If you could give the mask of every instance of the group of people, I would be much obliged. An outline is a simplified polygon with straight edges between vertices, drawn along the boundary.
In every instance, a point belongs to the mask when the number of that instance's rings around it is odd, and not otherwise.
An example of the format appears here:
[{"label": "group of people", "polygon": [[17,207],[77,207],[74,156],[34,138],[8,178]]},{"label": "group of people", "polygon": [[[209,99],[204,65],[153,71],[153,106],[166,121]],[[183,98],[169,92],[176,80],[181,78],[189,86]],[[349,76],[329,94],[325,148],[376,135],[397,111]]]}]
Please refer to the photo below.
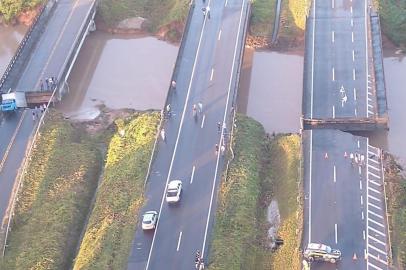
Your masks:
[{"label": "group of people", "polygon": [[362,166],[364,165],[366,161],[365,160],[365,156],[363,154],[355,153],[356,154],[350,153],[350,157],[351,163],[352,165],[356,164]]},{"label": "group of people", "polygon": [[33,121],[34,121],[40,118],[41,116],[45,111],[47,107],[47,106],[48,105],[44,104],[37,107],[37,106],[33,109],[32,110],[32,115]]},{"label": "group of people", "polygon": [[57,84],[57,79],[54,77],[49,77],[45,78],[45,85],[44,82],[41,78],[40,83],[40,87],[41,91],[50,91],[54,90]]},{"label": "group of people", "polygon": [[199,269],[204,269],[204,262],[199,250],[197,250],[195,257],[195,268],[201,270]]}]

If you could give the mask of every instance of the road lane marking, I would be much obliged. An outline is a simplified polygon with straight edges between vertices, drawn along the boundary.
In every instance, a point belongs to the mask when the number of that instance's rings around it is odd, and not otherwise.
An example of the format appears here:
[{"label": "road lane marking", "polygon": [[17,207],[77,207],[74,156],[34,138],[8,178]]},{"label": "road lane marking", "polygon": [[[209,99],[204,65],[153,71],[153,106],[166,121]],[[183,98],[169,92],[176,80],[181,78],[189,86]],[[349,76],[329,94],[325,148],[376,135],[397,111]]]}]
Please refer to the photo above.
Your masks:
[{"label": "road lane marking", "polygon": [[332,7],[334,10],[335,6],[335,0],[332,0]]},{"label": "road lane marking", "polygon": [[363,174],[362,173],[361,168],[361,166],[358,167],[359,175]]},{"label": "road lane marking", "polygon": [[355,107],[354,112],[355,116],[357,116],[357,109]]},{"label": "road lane marking", "polygon": [[371,206],[379,210],[381,210],[381,208],[380,207],[375,205],[371,203],[368,203],[368,206]]},{"label": "road lane marking", "polygon": [[[226,102],[224,110],[223,119],[223,124],[226,123],[227,112],[230,100],[230,94],[232,86],[234,71],[236,60],[238,46],[241,29],[243,14],[246,5],[244,0],[243,0],[242,4],[241,9],[238,27],[234,49],[234,53],[233,58],[230,75],[228,88]],[[214,197],[217,178],[219,168],[219,164],[221,152],[218,150],[217,158],[212,186],[210,201],[208,210],[206,223],[202,248],[201,256],[203,257],[204,255],[207,238],[208,231],[213,202]],[[224,136],[224,127],[221,131],[220,139],[218,145],[222,145],[222,143]]]},{"label": "road lane marking", "polygon": [[382,185],[378,182],[371,180],[369,180],[369,182],[379,187]]},{"label": "road lane marking", "polygon": [[352,55],[353,63],[355,60],[355,52],[356,51],[352,50]]},{"label": "road lane marking", "polygon": [[335,183],[336,181],[336,167],[334,164],[333,171],[333,177]]},{"label": "road lane marking", "polygon": [[[386,265],[387,265],[389,264],[385,261],[377,257],[372,254],[368,254],[368,256],[369,256],[376,260],[377,261],[378,261]],[[370,262],[369,265],[372,265]]]},{"label": "road lane marking", "polygon": [[368,261],[368,266],[370,266],[375,269],[380,270],[385,270],[381,268],[369,262]]},{"label": "road lane marking", "polygon": [[226,0],[225,3],[224,7],[225,6],[226,7],[228,3],[228,0]]},{"label": "road lane marking", "polygon": [[380,253],[386,256],[387,256],[387,255],[386,251],[382,251],[381,249],[374,247],[376,246],[370,245],[368,246]]},{"label": "road lane marking", "polygon": [[0,165],[0,172],[1,172],[4,166],[6,160],[7,160],[10,150],[13,145],[18,132],[19,131],[26,114],[26,111],[28,110],[24,110],[21,115],[20,119],[17,126],[9,143],[7,147],[1,162]]},{"label": "road lane marking", "polygon": [[[205,27],[207,20],[207,16],[205,16],[203,22],[202,30],[201,31],[196,52],[190,78],[189,84],[182,114],[175,144],[171,160],[164,190],[162,196],[161,203],[159,211],[160,215],[162,212],[163,204],[165,199],[165,195],[168,183],[171,176],[172,171],[178,145],[180,136],[182,129],[187,107],[194,76],[196,68],[198,58],[202,42],[203,32],[204,34]],[[148,257],[145,269],[148,270],[153,250],[156,237],[155,237],[159,227],[160,219],[158,219],[154,232]],[[210,5],[211,0],[209,0],[207,5]]]},{"label": "road lane marking", "polygon": [[335,107],[333,104],[332,109],[332,113],[334,119],[335,117]]},{"label": "road lane marking", "polygon": [[369,187],[368,188],[368,189],[376,193],[380,194],[381,192],[373,188]]},{"label": "road lane marking", "polygon": [[384,237],[386,237],[386,234],[381,232],[381,231],[378,230],[372,227],[369,227],[367,228],[373,231],[378,234],[379,234]]},{"label": "road lane marking", "polygon": [[335,242],[337,245],[338,241],[338,237],[337,228],[337,224],[335,224]]},{"label": "road lane marking", "polygon": [[180,232],[177,245],[177,249],[175,250],[179,251],[179,249],[182,237],[182,231],[180,231]]},{"label": "road lane marking", "polygon": [[370,198],[379,202],[381,202],[381,200],[380,199],[373,196],[372,195],[368,195],[368,198]]},{"label": "road lane marking", "polygon": [[351,18],[351,27],[353,27],[353,18]]},{"label": "road lane marking", "polygon": [[351,15],[353,13],[353,9],[351,5],[350,9]]},{"label": "road lane marking", "polygon": [[355,72],[355,68],[353,68],[353,80],[356,80]]},{"label": "road lane marking", "polygon": [[332,71],[332,81],[335,81],[335,70],[333,66]]},{"label": "road lane marking", "polygon": [[361,205],[363,205],[363,196],[361,194],[360,201]]},{"label": "road lane marking", "polygon": [[362,189],[362,181],[360,179],[359,185],[361,191]]},{"label": "road lane marking", "polygon": [[377,178],[378,179],[380,179],[380,176],[377,175],[369,171],[368,170],[368,174],[373,176]]},{"label": "road lane marking", "polygon": [[352,41],[354,44],[354,32],[352,32]]},{"label": "road lane marking", "polygon": [[364,220],[364,212],[362,210],[361,215],[362,220]]},{"label": "road lane marking", "polygon": [[218,35],[218,41],[220,41],[222,33],[222,32],[221,28]]},{"label": "road lane marking", "polygon": [[[369,16],[367,14],[367,1],[364,1],[364,21],[365,43],[365,65],[366,75],[365,79],[366,83],[365,83],[367,88],[368,86],[368,75],[369,77],[368,70],[368,65],[369,67],[368,60],[368,39],[367,35],[368,31],[367,26],[367,17],[369,20]],[[368,108],[366,108],[367,114],[368,117]]]},{"label": "road lane marking", "polygon": [[360,148],[360,141],[358,139],[357,143],[357,147]]},{"label": "road lane marking", "polygon": [[190,181],[190,184],[194,183],[193,182],[195,170],[195,165],[194,167],[193,165],[192,170]]},{"label": "road lane marking", "polygon": [[379,218],[383,219],[383,216],[376,213],[372,211],[368,210],[368,213],[373,215]]},{"label": "road lane marking", "polygon": [[214,68],[212,68],[211,71],[210,81],[214,80],[213,79],[214,72]]},{"label": "road lane marking", "polygon": [[205,121],[205,115],[203,115],[201,126],[201,128],[203,128]]},{"label": "road lane marking", "polygon": [[371,165],[368,165],[368,168],[371,168],[375,170],[376,171],[380,172],[380,168],[375,167]]},{"label": "road lane marking", "polygon": [[366,239],[365,230],[363,230],[363,240],[365,240]]},{"label": "road lane marking", "polygon": [[354,87],[353,91],[354,97],[354,101],[358,100],[357,99],[356,87],[355,89]]},{"label": "road lane marking", "polygon": [[367,236],[374,241],[379,243],[385,246],[386,246],[386,243],[370,235]]},{"label": "road lane marking", "polygon": [[368,218],[369,221],[383,228],[385,228],[384,225],[370,218]]},{"label": "road lane marking", "polygon": [[335,41],[335,33],[336,32],[332,31],[332,43],[336,42]]},{"label": "road lane marking", "polygon": [[[369,161],[373,161],[374,163],[379,164],[379,161],[373,160],[375,159],[368,158]],[[368,152],[368,154],[372,154],[376,155],[376,154],[372,152]]]}]

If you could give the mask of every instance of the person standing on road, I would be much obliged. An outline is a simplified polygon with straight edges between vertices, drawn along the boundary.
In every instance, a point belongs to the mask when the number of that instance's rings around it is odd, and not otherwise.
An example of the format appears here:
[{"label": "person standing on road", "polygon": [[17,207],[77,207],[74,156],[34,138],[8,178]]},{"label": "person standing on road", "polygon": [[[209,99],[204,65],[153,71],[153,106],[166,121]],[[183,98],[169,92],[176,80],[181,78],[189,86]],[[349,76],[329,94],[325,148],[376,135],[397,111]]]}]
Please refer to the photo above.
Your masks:
[{"label": "person standing on road", "polygon": [[226,145],[222,144],[221,149],[221,154],[224,155],[225,151],[225,146]]},{"label": "person standing on road", "polygon": [[176,90],[174,89],[176,89],[176,81],[174,80],[172,80],[171,85],[172,89]]},{"label": "person standing on road", "polygon": [[40,81],[40,90],[43,91],[44,91],[44,84],[42,78]]},{"label": "person standing on road", "polygon": [[166,107],[166,109],[167,117],[170,118],[171,116],[171,107],[169,103]]},{"label": "person standing on road", "polygon": [[166,142],[166,137],[165,130],[166,129],[162,128],[160,134],[163,141]]},{"label": "person standing on road", "polygon": [[217,125],[218,129],[218,133],[222,132],[221,131],[221,122],[218,122]]},{"label": "person standing on road", "polygon": [[36,114],[34,110],[32,108],[32,116],[34,122],[36,119]]},{"label": "person standing on road", "polygon": [[207,18],[210,19],[210,8],[208,5],[206,9]]},{"label": "person standing on road", "polygon": [[215,152],[217,155],[219,148],[218,144],[215,144]]}]

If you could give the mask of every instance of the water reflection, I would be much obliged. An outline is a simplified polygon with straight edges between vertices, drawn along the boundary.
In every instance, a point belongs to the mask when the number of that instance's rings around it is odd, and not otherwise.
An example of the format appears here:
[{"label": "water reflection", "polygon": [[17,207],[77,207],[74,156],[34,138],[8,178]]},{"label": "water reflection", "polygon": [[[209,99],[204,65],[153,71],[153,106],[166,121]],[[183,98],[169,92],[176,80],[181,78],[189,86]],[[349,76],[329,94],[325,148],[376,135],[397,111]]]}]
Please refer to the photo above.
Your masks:
[{"label": "water reflection", "polygon": [[23,38],[27,29],[27,27],[23,25],[13,26],[5,26],[0,24],[0,77],[2,76],[8,65],[15,52],[18,47],[20,42]]},{"label": "water reflection", "polygon": [[[301,106],[302,102],[303,68],[303,56],[288,54],[283,54],[275,52],[263,51],[265,52],[257,52],[253,53],[252,64],[252,70],[250,76],[249,91],[248,95],[239,95],[239,107],[242,106],[244,111],[244,103],[241,99],[247,98],[246,114],[261,122],[267,132],[298,132],[300,128],[300,118],[302,110]],[[242,81],[241,86],[241,92],[244,92],[243,86],[247,83]],[[247,72],[247,68],[243,68],[243,72]],[[245,65],[248,59],[244,59]]]},{"label": "water reflection", "polygon": [[101,32],[97,32],[90,35],[82,48],[68,81],[70,92],[64,98],[63,102],[57,107],[66,114],[78,118],[92,118],[98,115],[97,105],[103,104],[112,109],[131,108],[139,110],[154,109],[161,109],[163,106],[177,52],[177,47],[152,37],[137,38],[133,36],[127,36],[113,35]]}]

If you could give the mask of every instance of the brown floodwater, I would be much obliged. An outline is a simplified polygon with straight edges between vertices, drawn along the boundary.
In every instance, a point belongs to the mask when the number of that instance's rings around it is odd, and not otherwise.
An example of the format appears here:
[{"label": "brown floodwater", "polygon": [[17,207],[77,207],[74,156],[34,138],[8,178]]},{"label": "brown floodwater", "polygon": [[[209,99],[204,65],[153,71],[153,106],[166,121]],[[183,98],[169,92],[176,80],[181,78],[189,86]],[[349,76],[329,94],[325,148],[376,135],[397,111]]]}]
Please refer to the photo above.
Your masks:
[{"label": "brown floodwater", "polygon": [[125,35],[115,35],[97,31],[88,36],[79,54],[68,80],[69,88],[69,93],[65,95],[62,103],[57,106],[66,116],[81,119],[92,119],[99,114],[98,105],[104,105],[112,109],[132,108],[138,110],[159,109],[163,107],[177,53],[178,47],[152,37],[140,37]]},{"label": "brown floodwater", "polygon": [[28,28],[24,25],[12,26],[5,26],[0,24],[0,77],[2,76],[8,65],[10,61],[17,49],[21,40],[22,40]]},{"label": "brown floodwater", "polygon": [[244,113],[260,122],[268,133],[284,133],[299,132],[300,126],[300,118],[302,111],[303,60],[304,56],[267,51],[254,51],[248,48],[244,57],[238,102],[238,108],[239,112]]}]

